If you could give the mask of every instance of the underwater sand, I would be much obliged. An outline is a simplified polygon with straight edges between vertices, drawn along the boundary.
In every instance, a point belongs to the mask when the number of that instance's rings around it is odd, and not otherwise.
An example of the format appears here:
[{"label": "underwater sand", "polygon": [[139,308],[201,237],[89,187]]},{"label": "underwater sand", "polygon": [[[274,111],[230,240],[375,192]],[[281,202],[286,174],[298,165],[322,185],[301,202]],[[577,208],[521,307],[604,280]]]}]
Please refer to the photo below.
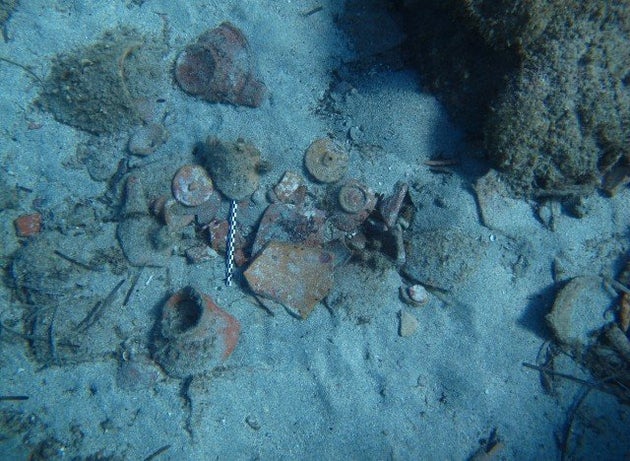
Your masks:
[{"label": "underwater sand", "polygon": [[[147,459],[246,459],[467,459],[486,443],[500,441],[494,459],[552,459],[560,456],[562,435],[581,384],[559,379],[552,394],[545,393],[538,373],[522,364],[533,363],[550,335],[543,322],[554,297],[554,261],[562,260],[565,280],[579,275],[615,275],[626,252],[630,193],[626,188],[612,198],[589,197],[586,217],[577,220],[555,209],[552,230],[541,222],[531,202],[497,198],[481,215],[473,184],[487,171],[480,148],[469,144],[433,95],[423,93],[414,70],[390,65],[349,66],[401,42],[403,35],[385,9],[365,20],[383,21],[378,42],[340,30],[338,18],[344,18],[344,2],[239,1],[51,2],[23,1],[6,25],[6,38],[0,49],[0,118],[2,262],[7,270],[1,287],[0,396],[25,396],[29,399],[0,401],[0,459]],[[109,259],[104,271],[78,270],[63,285],[55,312],[85,311],[95,299],[105,299],[122,279],[122,290],[82,338],[82,354],[50,349],[50,330],[38,330],[34,340],[25,322],[29,308],[15,292],[14,253],[30,242],[16,237],[12,222],[20,215],[38,210],[44,215],[44,246],[87,262],[100,250],[117,248],[115,214],[121,202],[108,188],[121,159],[131,158],[148,190],[169,192],[171,175],[181,166],[193,161],[193,147],[211,135],[231,141],[241,137],[253,143],[272,167],[262,178],[261,189],[270,189],[287,170],[303,172],[303,155],[310,142],[329,133],[351,146],[348,174],[382,194],[390,194],[398,180],[414,185],[414,231],[456,232],[471,237],[471,246],[456,256],[469,259],[471,269],[446,290],[431,290],[427,304],[412,308],[399,298],[399,288],[408,284],[394,264],[371,265],[355,259],[336,269],[332,293],[303,321],[279,309],[273,316],[257,304],[244,282],[225,287],[223,256],[195,266],[176,254],[162,267],[132,268],[123,261],[120,269]],[[9,60],[27,67],[42,80],[48,75],[54,55],[88,45],[122,24],[163,40],[158,67],[164,70],[157,117],[169,132],[168,140],[148,157],[131,157],[126,150],[128,131],[97,137],[60,123],[35,104],[42,82]],[[236,349],[222,367],[185,380],[170,377],[151,360],[150,341],[166,297],[192,284],[241,322],[241,336]],[[210,103],[183,93],[173,80],[172,67],[179,52],[203,32],[226,20],[238,26],[249,40],[259,74],[270,94],[258,109]],[[628,410],[608,394],[593,391],[573,420],[569,450],[576,459],[586,459],[597,453],[605,460],[628,456]],[[401,310],[418,319],[417,331],[405,338],[398,334]],[[433,171],[422,162],[441,157],[456,159],[457,165],[444,171]],[[131,353],[139,365],[139,374],[121,374],[123,352]],[[557,369],[587,380],[588,373],[560,357]],[[323,195],[326,187],[308,182],[310,192]],[[336,70],[343,69],[340,85],[333,85]]]}]

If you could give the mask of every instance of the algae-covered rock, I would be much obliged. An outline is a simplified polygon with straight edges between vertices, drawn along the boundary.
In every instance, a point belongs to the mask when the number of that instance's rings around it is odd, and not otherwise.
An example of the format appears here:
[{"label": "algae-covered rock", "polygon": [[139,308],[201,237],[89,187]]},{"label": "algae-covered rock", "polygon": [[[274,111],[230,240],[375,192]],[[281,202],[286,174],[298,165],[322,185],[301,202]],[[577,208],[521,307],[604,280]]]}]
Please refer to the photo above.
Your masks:
[{"label": "algae-covered rock", "polygon": [[235,142],[224,142],[213,136],[209,136],[201,149],[200,153],[211,176],[218,189],[231,200],[243,200],[255,192],[259,188],[260,173],[263,163],[261,159],[260,152],[252,143],[239,139]]},{"label": "algae-covered rock", "polygon": [[163,76],[158,67],[159,50],[154,45],[157,41],[153,39],[147,39],[134,30],[125,28],[120,28],[106,33],[94,44],[71,52],[58,55],[53,61],[50,73],[43,85],[40,96],[40,102],[45,109],[51,112],[57,121],[95,134],[112,133],[141,121],[143,115],[140,108],[145,106],[148,100],[155,97],[152,85]]},{"label": "algae-covered rock", "polygon": [[458,229],[445,228],[430,230],[413,230],[406,240],[407,252],[407,259],[402,268],[403,274],[410,279],[423,285],[444,290],[454,290],[472,274],[478,266],[488,246],[486,242]]},{"label": "algae-covered rock", "polygon": [[562,0],[470,0],[460,2],[466,16],[472,25],[481,35],[486,43],[496,49],[515,48],[520,52],[527,49],[538,40],[553,16],[559,14],[560,9],[567,3]]},{"label": "algae-covered rock", "polygon": [[487,122],[485,132],[486,145],[496,165],[506,172],[517,191],[539,195],[551,195],[562,196],[589,193],[598,185],[603,174],[618,166],[626,165],[630,156],[630,93],[627,88],[630,65],[630,9],[605,5],[580,7],[574,5],[574,9],[564,17],[570,28],[557,18],[549,23],[543,34],[546,39],[531,50],[530,54],[496,103],[494,112]]},{"label": "algae-covered rock", "polygon": [[448,0],[406,0],[410,15],[410,32],[421,73],[427,87],[436,92],[456,119],[475,135],[482,135],[492,163],[502,170],[516,193],[537,196],[571,196],[588,194],[597,188],[603,176],[608,176],[606,189],[612,192],[620,181],[626,181],[630,173],[630,53],[630,3],[600,0],[589,2],[550,0]]},{"label": "algae-covered rock", "polygon": [[6,22],[9,18],[15,9],[18,5],[18,0],[0,0],[0,28],[3,28]]},{"label": "algae-covered rock", "polygon": [[468,132],[476,134],[481,132],[489,107],[489,102],[493,101],[502,89],[504,76],[509,74],[519,66],[518,55],[511,49],[499,48],[487,42],[479,28],[479,19],[466,9],[466,2],[459,0],[404,0],[407,10],[409,42],[412,47],[420,78],[424,88],[434,93],[445,106],[453,119],[465,128]]}]

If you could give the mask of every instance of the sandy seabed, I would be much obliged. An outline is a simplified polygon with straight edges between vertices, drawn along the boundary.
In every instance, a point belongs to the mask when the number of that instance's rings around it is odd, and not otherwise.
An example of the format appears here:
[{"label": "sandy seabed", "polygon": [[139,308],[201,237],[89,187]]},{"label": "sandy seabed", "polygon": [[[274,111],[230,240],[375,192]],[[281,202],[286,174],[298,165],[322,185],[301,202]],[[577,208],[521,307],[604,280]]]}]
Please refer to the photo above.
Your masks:
[{"label": "sandy seabed", "polygon": [[[6,269],[1,295],[0,395],[29,398],[0,400],[0,458],[9,459],[465,459],[483,449],[496,459],[551,459],[566,454],[576,459],[621,459],[630,452],[627,431],[628,410],[611,395],[594,389],[582,400],[583,384],[557,377],[546,392],[538,372],[522,365],[536,362],[551,336],[544,323],[558,282],[582,275],[616,275],[627,249],[628,190],[611,198],[589,197],[585,217],[576,220],[550,204],[551,222],[530,202],[485,194],[481,207],[473,184],[487,172],[480,149],[468,142],[432,95],[423,93],[414,70],[374,58],[400,44],[404,35],[385,8],[372,7],[367,17],[349,17],[343,2],[254,1],[32,2],[20,3],[5,26],[5,41],[0,44],[0,119],[2,262]],[[254,143],[270,166],[261,180],[258,206],[285,171],[304,172],[303,151],[317,138],[333,136],[350,151],[347,177],[359,180],[379,194],[390,195],[399,180],[409,184],[416,213],[408,235],[466,235],[468,247],[457,246],[451,258],[465,258],[462,276],[435,275],[438,288],[443,281],[448,289],[429,290],[429,302],[418,308],[402,302],[398,290],[411,282],[395,263],[354,258],[335,269],[333,291],[302,321],[279,309],[272,315],[257,303],[243,280],[225,288],[223,257],[193,265],[176,252],[156,267],[133,268],[122,258],[116,234],[121,192],[112,186],[119,174],[135,171],[149,195],[170,192],[170,180],[179,167],[194,161],[195,145],[211,136],[233,141],[240,137]],[[85,47],[123,26],[134,29],[153,44],[157,77],[152,117],[169,132],[165,142],[147,157],[130,156],[127,148],[132,126],[97,136],[59,122],[36,102],[56,55]],[[165,300],[171,293],[192,284],[240,321],[241,335],[235,351],[224,364],[208,372],[182,379],[170,377],[152,360],[151,341]],[[259,108],[209,103],[183,92],[172,77],[177,55],[204,32],[227,20],[241,29],[249,41],[258,74],[269,92]],[[17,238],[13,222],[19,215],[41,212],[44,231],[33,238]],[[557,370],[588,381],[589,374],[561,354],[556,360]],[[458,164],[437,171],[423,162],[445,156]],[[417,329],[407,336],[400,335],[400,318],[417,320]],[[326,186],[307,180],[310,193],[324,197]],[[73,324],[76,342],[61,340]],[[258,217],[245,214],[241,218],[253,228]],[[98,266],[77,267],[77,261],[103,262]],[[596,306],[602,316],[609,306]]]}]

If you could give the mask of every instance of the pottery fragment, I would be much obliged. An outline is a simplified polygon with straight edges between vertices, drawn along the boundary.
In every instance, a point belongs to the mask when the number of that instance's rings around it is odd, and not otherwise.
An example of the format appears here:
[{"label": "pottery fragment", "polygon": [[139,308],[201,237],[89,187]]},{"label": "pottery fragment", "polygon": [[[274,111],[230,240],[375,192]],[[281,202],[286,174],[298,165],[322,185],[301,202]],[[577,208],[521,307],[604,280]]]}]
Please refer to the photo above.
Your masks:
[{"label": "pottery fragment", "polygon": [[173,195],[178,202],[187,206],[196,206],[200,205],[209,199],[214,190],[212,181],[204,168],[198,165],[183,165],[176,173],[172,180],[172,191]]},{"label": "pottery fragment", "polygon": [[332,287],[334,255],[318,246],[308,246],[300,244],[273,242],[268,244],[265,248],[244,273],[246,279],[253,292],[257,295],[263,304],[267,305],[265,301],[269,300],[285,307],[293,315],[301,319],[306,319],[317,303],[327,295]]},{"label": "pottery fragment", "polygon": [[194,264],[198,264],[206,262],[212,260],[218,256],[217,252],[212,248],[204,244],[199,244],[186,249],[185,252],[186,257],[189,263]]},{"label": "pottery fragment", "polygon": [[290,171],[286,171],[280,181],[273,187],[273,197],[274,201],[278,201],[286,203],[298,204],[304,201],[307,190],[302,176],[297,173]]},{"label": "pottery fragment", "polygon": [[399,335],[402,337],[408,337],[414,334],[419,326],[418,321],[416,317],[409,313],[403,310],[399,311]]},{"label": "pottery fragment", "polygon": [[188,45],[185,50],[181,52],[177,59],[175,69],[175,77],[180,87],[189,94],[197,96],[209,102],[225,103],[253,107],[261,106],[266,94],[266,86],[257,78],[254,68],[252,55],[247,40],[241,30],[228,22],[224,22],[218,26],[200,35],[195,43]]},{"label": "pottery fragment", "polygon": [[347,173],[349,158],[347,153],[343,146],[337,142],[329,138],[322,138],[314,141],[307,149],[304,158],[305,166],[309,173],[318,181],[325,183],[330,183],[338,181]]},{"label": "pottery fragment", "polygon": [[268,206],[261,219],[252,248],[252,255],[257,255],[266,244],[272,241],[279,241],[295,243],[302,243],[313,246],[324,243],[324,224],[326,220],[326,214],[321,210],[307,206],[301,207],[291,204],[278,202]]},{"label": "pottery fragment", "polygon": [[223,363],[231,354],[235,348],[239,339],[240,325],[237,319],[217,306],[211,298],[192,287],[187,287],[172,295],[164,304],[160,326],[160,336],[156,340],[154,358],[171,377],[183,378],[209,371]]},{"label": "pottery fragment", "polygon": [[357,229],[365,220],[374,209],[377,202],[375,194],[370,188],[355,180],[350,180],[344,184],[339,188],[337,197],[338,203],[338,209],[332,214],[332,221],[337,228],[345,232],[351,232]]},{"label": "pottery fragment", "polygon": [[408,191],[408,185],[403,182],[398,182],[394,187],[394,191],[392,195],[382,199],[378,205],[378,210],[388,228],[392,228],[395,224]]},{"label": "pottery fragment", "polygon": [[571,347],[578,351],[591,344],[594,339],[593,333],[601,329],[604,323],[603,314],[612,301],[611,296],[604,286],[603,278],[592,276],[580,276],[570,280],[557,294],[551,312],[545,318],[556,338],[561,344]]},{"label": "pottery fragment", "polygon": [[42,214],[35,212],[37,213],[26,214],[20,216],[14,220],[14,224],[16,231],[16,235],[19,237],[30,237],[38,234],[41,232],[42,222]]}]

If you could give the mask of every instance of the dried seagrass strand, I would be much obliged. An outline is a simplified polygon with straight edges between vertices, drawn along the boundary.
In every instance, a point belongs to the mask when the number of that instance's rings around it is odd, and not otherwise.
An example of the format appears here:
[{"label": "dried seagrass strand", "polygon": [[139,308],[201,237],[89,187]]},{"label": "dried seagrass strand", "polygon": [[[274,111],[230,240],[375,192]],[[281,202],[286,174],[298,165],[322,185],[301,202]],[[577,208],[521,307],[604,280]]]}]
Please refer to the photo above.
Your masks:
[{"label": "dried seagrass strand", "polygon": [[229,224],[226,245],[226,286],[231,286],[233,273],[234,263],[235,240],[236,222],[236,215],[238,206],[236,200],[232,200],[230,205]]}]

